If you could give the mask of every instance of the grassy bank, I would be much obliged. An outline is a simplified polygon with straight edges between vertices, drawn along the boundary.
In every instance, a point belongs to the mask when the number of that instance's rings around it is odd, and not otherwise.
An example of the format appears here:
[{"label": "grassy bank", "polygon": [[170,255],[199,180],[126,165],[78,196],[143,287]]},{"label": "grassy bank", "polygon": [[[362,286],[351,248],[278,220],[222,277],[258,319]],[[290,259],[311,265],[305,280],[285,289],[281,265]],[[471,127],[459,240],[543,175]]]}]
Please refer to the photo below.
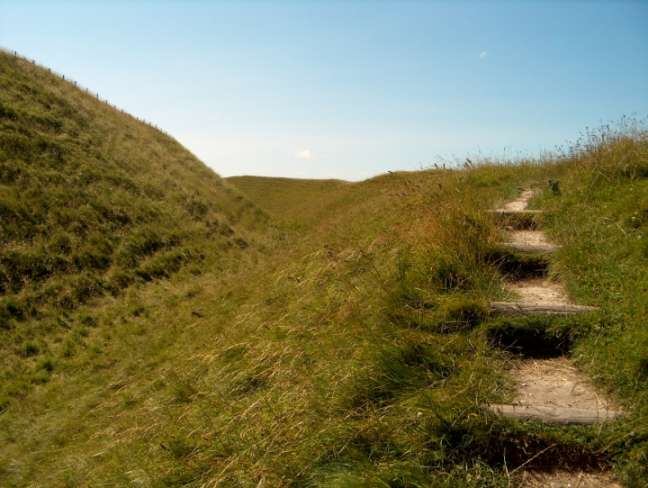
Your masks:
[{"label": "grassy bank", "polygon": [[648,178],[648,144],[645,132],[627,129],[620,134],[607,130],[589,136],[578,148],[582,154],[560,163],[560,193],[546,191],[539,202],[552,212],[547,227],[553,238],[564,246],[557,258],[556,270],[567,283],[572,296],[584,303],[592,303],[601,307],[601,312],[585,325],[589,328],[575,345],[574,354],[578,364],[600,384],[622,398],[629,416],[612,444],[618,460],[625,468],[623,480],[630,486],[643,486],[648,477],[648,331],[645,325],[648,318]]},{"label": "grassy bank", "polygon": [[113,300],[129,288],[166,278],[186,267],[199,274],[204,266],[227,267],[255,247],[254,242],[264,240],[266,216],[169,136],[98,100],[71,83],[46,70],[6,53],[0,53],[0,295],[0,411],[35,385],[48,380],[59,358],[71,355],[78,338],[97,324],[94,317],[79,311],[85,305]]}]

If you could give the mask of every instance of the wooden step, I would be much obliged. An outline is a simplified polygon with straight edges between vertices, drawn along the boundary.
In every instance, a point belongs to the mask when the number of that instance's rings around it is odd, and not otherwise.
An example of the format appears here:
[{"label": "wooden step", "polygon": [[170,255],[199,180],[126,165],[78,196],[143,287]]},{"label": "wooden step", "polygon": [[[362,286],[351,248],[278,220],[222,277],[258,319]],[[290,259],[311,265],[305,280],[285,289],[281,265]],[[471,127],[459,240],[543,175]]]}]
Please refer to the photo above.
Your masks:
[{"label": "wooden step", "polygon": [[492,313],[512,315],[533,315],[537,314],[552,315],[566,315],[591,312],[599,309],[596,307],[580,305],[566,304],[555,305],[549,304],[532,304],[516,302],[509,302],[498,301],[490,303],[490,309]]},{"label": "wooden step", "polygon": [[508,249],[524,253],[531,253],[548,254],[553,253],[561,247],[553,244],[527,244],[512,242],[505,242],[500,244],[501,246]]},{"label": "wooden step", "polygon": [[522,405],[500,404],[492,404],[487,406],[488,410],[499,415],[511,418],[515,418],[525,420],[534,420],[546,423],[561,424],[595,424],[610,421],[623,414],[619,411],[610,410],[604,409],[588,409],[565,407],[546,405]]},{"label": "wooden step", "polygon": [[490,212],[503,217],[509,217],[524,216],[526,215],[531,216],[543,214],[543,210],[531,210],[527,209],[521,210],[496,209],[495,209],[490,211]]}]

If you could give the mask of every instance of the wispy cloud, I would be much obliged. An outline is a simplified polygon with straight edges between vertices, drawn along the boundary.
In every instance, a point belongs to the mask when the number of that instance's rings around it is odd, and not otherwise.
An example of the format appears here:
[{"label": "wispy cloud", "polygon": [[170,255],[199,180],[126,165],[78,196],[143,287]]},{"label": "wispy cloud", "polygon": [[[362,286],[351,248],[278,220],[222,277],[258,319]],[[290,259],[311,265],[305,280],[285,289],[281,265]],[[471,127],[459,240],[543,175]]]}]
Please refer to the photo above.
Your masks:
[{"label": "wispy cloud", "polygon": [[312,159],[312,153],[310,149],[303,149],[296,152],[295,156],[297,159],[308,160]]},{"label": "wispy cloud", "polygon": [[479,55],[479,57],[482,61],[484,59],[488,56],[488,52],[486,51],[482,51]]}]

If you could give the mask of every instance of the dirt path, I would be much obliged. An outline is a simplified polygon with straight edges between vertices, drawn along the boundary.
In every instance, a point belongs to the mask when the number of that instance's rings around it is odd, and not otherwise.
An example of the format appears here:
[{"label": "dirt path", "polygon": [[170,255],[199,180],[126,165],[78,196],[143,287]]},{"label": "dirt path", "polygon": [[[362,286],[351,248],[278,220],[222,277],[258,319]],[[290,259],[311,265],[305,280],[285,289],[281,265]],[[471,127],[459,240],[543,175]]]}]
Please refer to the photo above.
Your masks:
[{"label": "dirt path", "polygon": [[566,357],[560,357],[552,359],[521,361],[514,365],[512,372],[518,388],[516,402],[522,405],[536,405],[555,406],[565,408],[590,409],[603,412],[616,409],[611,402],[600,396],[595,390],[588,378],[578,371]]},{"label": "dirt path", "polygon": [[611,474],[603,472],[595,473],[588,473],[581,471],[574,472],[560,471],[555,471],[550,473],[528,472],[523,473],[519,478],[519,486],[526,488],[623,488],[614,479]]},{"label": "dirt path", "polygon": [[518,198],[505,204],[501,207],[495,210],[498,211],[517,212],[526,210],[528,205],[529,200],[534,196],[534,192],[531,190],[523,190]]},{"label": "dirt path", "polygon": [[562,285],[547,279],[529,279],[505,283],[505,287],[510,293],[516,297],[515,302],[519,304],[544,306],[551,305],[574,305],[568,298]]},{"label": "dirt path", "polygon": [[537,252],[548,253],[555,252],[559,247],[548,241],[544,233],[544,232],[536,230],[513,230],[508,233],[508,239],[504,244],[509,247],[525,252]]},{"label": "dirt path", "polygon": [[[511,404],[489,405],[490,410],[501,415],[520,419],[562,424],[591,424],[609,421],[621,413],[617,407],[598,393],[586,376],[575,368],[568,357],[560,357],[549,359],[533,359],[512,361],[511,375],[515,384],[515,398]],[[491,309],[500,313],[557,313],[566,314],[592,311],[592,307],[583,307],[572,303],[562,285],[545,277],[539,276],[506,282],[505,286],[512,298],[506,302],[493,302]],[[564,471],[542,472],[529,470],[518,474],[521,487],[619,487],[608,473],[588,473],[580,471]],[[522,252],[552,253],[559,248],[550,242],[540,229],[508,229],[507,241],[503,243],[514,250]],[[495,210],[496,214],[516,213],[537,215],[539,210],[527,211],[528,203],[534,194],[532,190],[524,190],[518,198]]]}]

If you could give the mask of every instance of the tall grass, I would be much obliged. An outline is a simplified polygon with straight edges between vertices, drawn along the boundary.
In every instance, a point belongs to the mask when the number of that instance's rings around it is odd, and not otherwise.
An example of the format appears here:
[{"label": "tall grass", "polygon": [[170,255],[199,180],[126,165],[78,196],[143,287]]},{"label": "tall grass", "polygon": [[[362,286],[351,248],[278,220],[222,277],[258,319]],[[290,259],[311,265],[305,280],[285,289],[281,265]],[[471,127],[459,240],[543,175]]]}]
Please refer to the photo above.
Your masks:
[{"label": "tall grass", "polygon": [[557,257],[557,270],[565,279],[572,295],[582,302],[599,305],[603,311],[589,324],[590,329],[575,345],[575,358],[599,383],[623,399],[628,416],[618,448],[620,461],[625,465],[624,479],[629,486],[641,486],[648,477],[648,429],[648,373],[648,332],[645,325],[648,314],[648,161],[648,133],[639,122],[625,120],[616,128],[591,132],[581,141],[573,155],[561,161],[560,195],[545,191],[541,203],[553,212],[547,223],[549,231],[564,247]]},{"label": "tall grass", "polygon": [[[118,296],[126,289],[170,276],[184,267],[199,272],[206,267],[240,260],[241,249],[265,238],[267,228],[265,215],[170,137],[101,102],[53,74],[18,57],[2,52],[0,56],[0,347],[3,359],[0,368],[0,411],[10,399],[26,393],[32,383],[42,383],[45,377],[37,363],[41,355],[66,353],[72,331],[81,321],[78,308]],[[39,342],[38,351],[28,355],[21,354],[22,343]]]}]

